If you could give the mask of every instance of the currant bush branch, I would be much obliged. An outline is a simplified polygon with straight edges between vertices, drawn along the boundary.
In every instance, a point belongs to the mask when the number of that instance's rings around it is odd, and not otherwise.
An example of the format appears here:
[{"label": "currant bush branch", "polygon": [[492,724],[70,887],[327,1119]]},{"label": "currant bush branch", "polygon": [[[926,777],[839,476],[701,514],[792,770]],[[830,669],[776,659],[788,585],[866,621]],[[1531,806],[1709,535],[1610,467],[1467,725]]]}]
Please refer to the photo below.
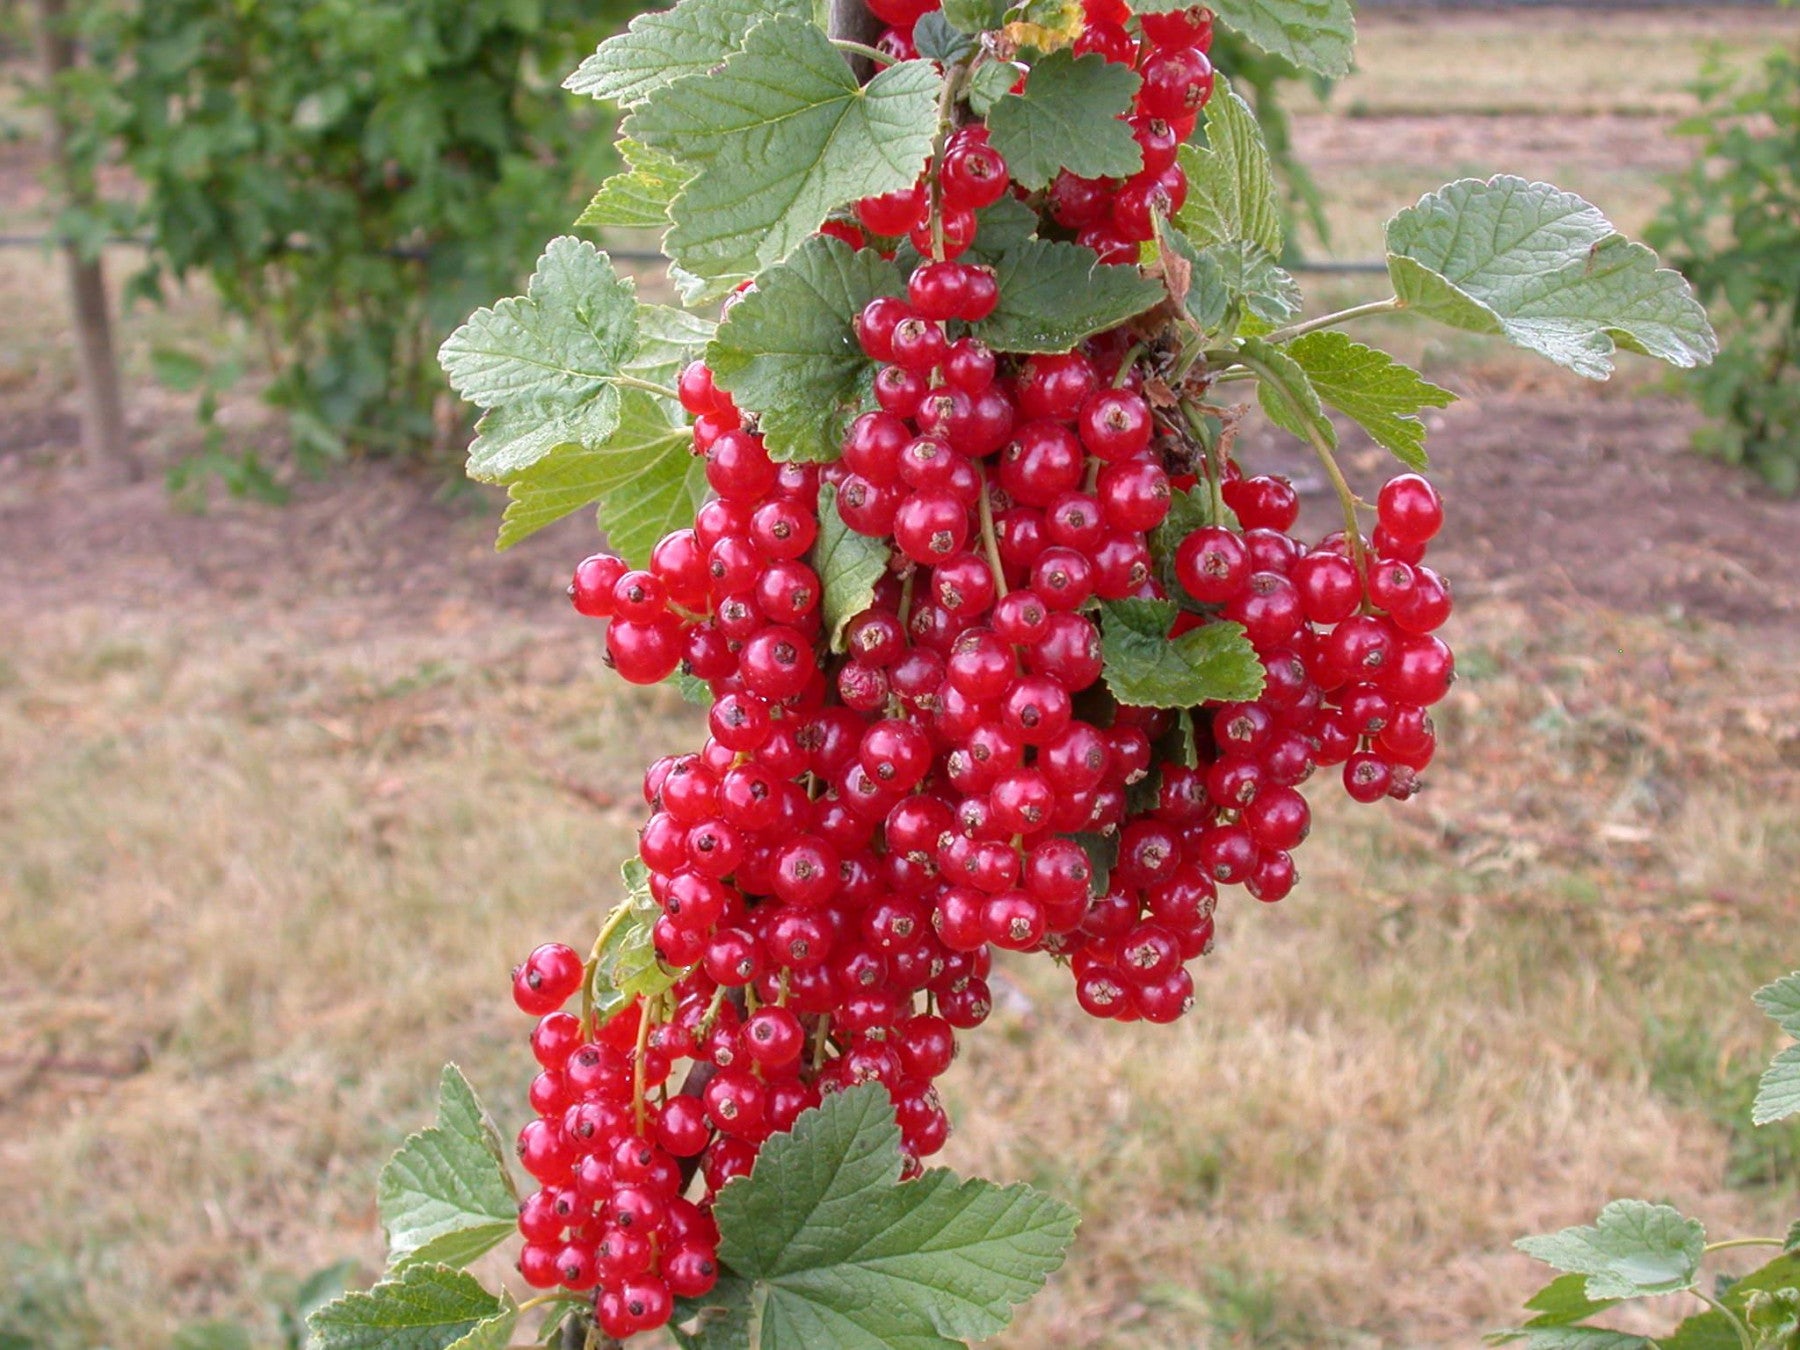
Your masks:
[{"label": "currant bush branch", "polygon": [[1334,327],[1363,318],[1401,311],[1405,305],[1397,296],[1363,304],[1274,330],[1265,336],[1265,341],[1275,345],[1283,344],[1310,333]]}]

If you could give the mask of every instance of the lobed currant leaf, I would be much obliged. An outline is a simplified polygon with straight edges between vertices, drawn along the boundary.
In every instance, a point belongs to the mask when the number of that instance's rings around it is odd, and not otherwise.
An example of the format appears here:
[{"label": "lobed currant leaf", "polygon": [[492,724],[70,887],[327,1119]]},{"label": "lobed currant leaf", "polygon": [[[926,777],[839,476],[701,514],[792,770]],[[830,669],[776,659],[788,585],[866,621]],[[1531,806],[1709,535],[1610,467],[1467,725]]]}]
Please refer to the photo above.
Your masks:
[{"label": "lobed currant leaf", "polygon": [[523,297],[513,297],[478,311],[443,343],[438,356],[451,384],[462,397],[486,410],[468,455],[468,475],[483,481],[504,482],[565,444],[596,445],[610,435],[619,418],[619,391],[612,381],[637,351],[636,304],[632,283],[615,272],[607,255],[587,242],[566,236],[550,242]]},{"label": "lobed currant leaf", "polygon": [[758,414],[769,455],[778,460],[829,460],[837,457],[845,423],[863,405],[874,369],[855,338],[853,318],[877,296],[899,296],[905,291],[896,268],[872,250],[855,251],[839,239],[818,236],[801,247],[787,263],[772,269],[735,305],[707,348],[707,362],[719,386],[731,392],[739,407]]},{"label": "lobed currant leaf", "polygon": [[1179,152],[1179,160],[1189,182],[1187,198],[1173,223],[1199,247],[1244,242],[1254,244],[1272,259],[1280,256],[1283,246],[1281,204],[1271,160],[1255,115],[1246,102],[1221,78],[1205,109],[1205,146],[1187,144]]},{"label": "lobed currant leaf", "polygon": [[884,541],[853,531],[843,520],[837,508],[837,489],[829,484],[821,485],[818,509],[819,531],[809,561],[822,586],[820,605],[825,633],[832,651],[844,652],[843,631],[850,621],[872,604],[876,586],[888,569],[890,550]]},{"label": "lobed currant leaf", "polygon": [[1170,634],[1180,610],[1170,601],[1130,599],[1101,604],[1103,676],[1110,691],[1121,703],[1138,707],[1191,708],[1207,702],[1255,699],[1262,693],[1264,670],[1241,624],[1226,622],[1208,623],[1171,638]]},{"label": "lobed currant leaf", "polygon": [[1796,1220],[1789,1228],[1785,1237],[1783,1247],[1784,1252],[1792,1254],[1800,1253],[1800,1220]]},{"label": "lobed currant leaf", "polygon": [[629,139],[621,139],[617,147],[628,167],[605,180],[575,223],[578,228],[660,228],[666,225],[673,199],[693,173],[674,158]]},{"label": "lobed currant leaf", "polygon": [[[1333,79],[1349,74],[1355,41],[1355,18],[1351,0],[1220,0],[1208,2],[1218,20],[1264,50],[1304,69]],[[1180,0],[1133,0],[1132,8],[1142,14],[1167,13],[1188,7]]]},{"label": "lobed currant leaf", "polygon": [[1717,339],[1688,282],[1676,271],[1659,268],[1653,251],[1625,239],[1597,209],[1576,195],[1513,176],[1453,182],[1393,218],[1387,225],[1388,265],[1397,296],[1406,308],[1453,327],[1501,336],[1591,379],[1608,378],[1618,348],[1650,355],[1682,369],[1709,363],[1718,351]]},{"label": "lobed currant leaf", "polygon": [[913,29],[913,42],[920,56],[948,67],[967,57],[976,47],[970,36],[953,25],[943,10],[933,10],[920,17]]},{"label": "lobed currant leaf", "polygon": [[1005,159],[1013,179],[1030,189],[1041,190],[1062,170],[1084,178],[1128,177],[1142,168],[1142,152],[1122,116],[1129,113],[1141,81],[1135,72],[1096,53],[1079,57],[1067,48],[1046,55],[1033,66],[1022,94],[1009,93],[997,99],[986,116],[991,144]]},{"label": "lobed currant leaf", "polygon": [[1029,239],[1003,256],[995,268],[1000,300],[992,314],[973,328],[974,335],[998,352],[1063,352],[1092,335],[1117,325],[1155,305],[1165,294],[1162,285],[1130,266],[1101,264],[1094,251],[1071,243]]},{"label": "lobed currant leaf", "polygon": [[998,101],[1010,94],[1020,75],[1019,69],[1007,61],[986,61],[975,67],[966,82],[965,95],[971,109],[977,117],[986,118]]},{"label": "lobed currant leaf", "polygon": [[625,133],[696,169],[670,208],[675,225],[665,237],[665,249],[678,266],[699,277],[751,276],[787,257],[814,233],[832,210],[852,198],[906,188],[916,180],[933,146],[942,78],[929,61],[908,61],[889,66],[863,87],[823,32],[802,18],[780,15],[763,20],[718,70],[683,78],[654,91],[627,119]]},{"label": "lobed currant leaf", "polygon": [[518,1312],[510,1297],[489,1293],[472,1275],[443,1264],[412,1264],[367,1291],[346,1294],[313,1313],[308,1320],[314,1350],[458,1350],[485,1350],[504,1343]]},{"label": "lobed currant leaf", "polygon": [[1670,1207],[1636,1200],[1615,1200],[1603,1208],[1594,1226],[1571,1227],[1555,1234],[1519,1239],[1515,1244],[1521,1251],[1562,1271],[1587,1275],[1585,1293],[1592,1299],[1631,1298],[1679,1292],[1693,1287],[1705,1243],[1704,1226]]},{"label": "lobed currant leaf", "polygon": [[509,498],[496,546],[503,550],[571,513],[598,502],[597,522],[613,550],[636,566],[646,565],[652,550],[664,535],[687,524],[707,496],[704,459],[692,455],[692,429],[670,413],[665,401],[632,388],[623,392],[618,423],[599,446],[561,445],[526,470],[507,479]]},{"label": "lobed currant leaf", "polygon": [[751,29],[767,17],[783,15],[810,20],[812,9],[807,0],[683,0],[672,8],[637,15],[625,31],[605,40],[563,84],[571,92],[614,101],[628,107],[637,105],[656,90],[683,77],[708,72],[736,52]]},{"label": "lobed currant leaf", "polygon": [[1337,445],[1336,432],[1306,371],[1288,352],[1259,338],[1244,340],[1240,350],[1245,363],[1258,373],[1258,401],[1271,422],[1294,435],[1310,442],[1316,439],[1329,447]]},{"label": "lobed currant leaf", "polygon": [[1391,451],[1405,466],[1421,473],[1429,466],[1425,450],[1426,428],[1416,415],[1425,408],[1444,408],[1456,401],[1455,395],[1426,381],[1418,373],[1383,352],[1357,343],[1340,332],[1318,331],[1287,344],[1283,350],[1302,368],[1320,399],[1350,416],[1379,444]]},{"label": "lobed currant leaf", "polygon": [[750,1175],[727,1184],[714,1209],[721,1233],[720,1257],[736,1273],[755,1282],[761,1328],[759,1350],[802,1350],[827,1344],[847,1350],[954,1350],[967,1340],[991,1337],[1006,1326],[1013,1306],[1031,1296],[1063,1261],[1079,1218],[1070,1206],[1021,1184],[1003,1187],[937,1169],[901,1184],[900,1133],[886,1088],[874,1082],[834,1094],[802,1114],[790,1133],[775,1135],[764,1145]]},{"label": "lobed currant leaf", "polygon": [[1753,995],[1753,1000],[1760,1009],[1771,1018],[1790,1036],[1800,1040],[1800,972],[1795,972],[1764,986]]},{"label": "lobed currant leaf", "polygon": [[455,1064],[443,1067],[435,1125],[410,1136],[383,1168],[378,1181],[378,1213],[388,1236],[390,1269],[421,1262],[462,1267],[510,1237],[516,1229],[518,1197],[507,1169],[499,1134],[464,1075]]},{"label": "lobed currant leaf", "polygon": [[1004,22],[1008,6],[1005,0],[946,0],[940,12],[945,20],[958,31],[971,36],[1000,28]]},{"label": "lobed currant leaf", "polygon": [[1770,1124],[1800,1113],[1800,1046],[1790,1046],[1777,1055],[1760,1079],[1757,1093],[1752,1106],[1752,1122],[1758,1126]]}]

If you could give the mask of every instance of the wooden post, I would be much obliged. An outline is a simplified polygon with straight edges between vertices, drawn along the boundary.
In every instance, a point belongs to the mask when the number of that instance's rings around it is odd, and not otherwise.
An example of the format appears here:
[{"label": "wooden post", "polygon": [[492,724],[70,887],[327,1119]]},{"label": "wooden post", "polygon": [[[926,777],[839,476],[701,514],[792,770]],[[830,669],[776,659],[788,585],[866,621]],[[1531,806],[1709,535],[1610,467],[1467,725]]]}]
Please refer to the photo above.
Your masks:
[{"label": "wooden post", "polygon": [[[83,396],[82,419],[83,444],[88,466],[134,481],[141,470],[131,450],[127,436],[102,265],[99,257],[85,258],[73,240],[61,244],[69,286]],[[74,65],[74,47],[66,27],[65,0],[35,0],[35,16],[40,75],[45,88],[49,150],[63,200],[69,206],[89,210],[98,204],[95,184],[72,161],[69,148],[71,129],[68,110],[59,93],[60,77]]]}]

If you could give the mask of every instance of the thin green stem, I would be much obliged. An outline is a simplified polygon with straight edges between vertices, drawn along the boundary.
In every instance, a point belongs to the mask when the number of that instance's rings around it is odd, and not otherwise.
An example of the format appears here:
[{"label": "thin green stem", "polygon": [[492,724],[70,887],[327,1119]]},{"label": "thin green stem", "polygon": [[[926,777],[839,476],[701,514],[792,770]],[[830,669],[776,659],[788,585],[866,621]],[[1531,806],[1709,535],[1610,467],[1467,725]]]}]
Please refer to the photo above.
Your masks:
[{"label": "thin green stem", "polygon": [[945,253],[942,202],[941,171],[950,135],[953,128],[955,106],[967,68],[967,64],[960,64],[946,71],[937,109],[937,133],[934,141],[927,184],[933,260],[944,261]]},{"label": "thin green stem", "polygon": [[980,530],[985,554],[995,583],[997,596],[1003,598],[1009,593],[999,548],[985,469],[977,461],[977,470],[980,480],[978,503]]},{"label": "thin green stem", "polygon": [[609,377],[610,382],[622,388],[633,388],[674,401],[679,401],[679,394],[675,389],[636,377],[620,373]]},{"label": "thin green stem", "polygon": [[1703,1250],[1708,1255],[1717,1252],[1743,1248],[1766,1247],[1783,1247],[1787,1244],[1783,1239],[1768,1237],[1748,1237],[1720,1241],[1706,1245]]},{"label": "thin green stem", "polygon": [[1205,452],[1207,463],[1207,478],[1212,502],[1212,524],[1223,525],[1225,516],[1225,506],[1222,493],[1222,467],[1217,450],[1216,439],[1210,435],[1204,425],[1204,414],[1190,402],[1183,400],[1181,404],[1182,412],[1190,430]]},{"label": "thin green stem", "polygon": [[636,1131],[640,1137],[644,1134],[646,1119],[645,1087],[646,1083],[646,1062],[649,1037],[653,1024],[652,1002],[646,999],[640,1004],[640,1020],[637,1034],[633,1068],[633,1105]]},{"label": "thin green stem", "polygon": [[1272,344],[1285,343],[1309,333],[1332,327],[1358,319],[1397,311],[1404,306],[1397,296],[1368,303],[1275,330],[1263,338]]},{"label": "thin green stem", "polygon": [[1311,446],[1330,480],[1339,499],[1345,522],[1346,544],[1359,576],[1366,577],[1366,558],[1357,513],[1357,500],[1333,454],[1332,450],[1306,413],[1265,365],[1240,351],[1233,354],[1236,361],[1256,372],[1263,382],[1262,389],[1271,391],[1289,407],[1295,425],[1303,428],[1304,437]]},{"label": "thin green stem", "polygon": [[589,1301],[561,1291],[542,1294],[532,1297],[517,1305],[517,1312],[522,1313],[545,1305],[557,1303],[585,1303]]},{"label": "thin green stem", "polygon": [[871,46],[845,38],[831,38],[831,44],[839,50],[855,54],[885,66],[896,64],[897,58]]},{"label": "thin green stem", "polygon": [[1139,342],[1129,349],[1121,361],[1112,385],[1113,389],[1122,389],[1128,382],[1133,368],[1146,352],[1146,344]]},{"label": "thin green stem", "polygon": [[1724,1317],[1732,1326],[1743,1350],[1755,1350],[1753,1339],[1747,1325],[1727,1306],[1723,1302],[1696,1286],[1691,1292]]}]

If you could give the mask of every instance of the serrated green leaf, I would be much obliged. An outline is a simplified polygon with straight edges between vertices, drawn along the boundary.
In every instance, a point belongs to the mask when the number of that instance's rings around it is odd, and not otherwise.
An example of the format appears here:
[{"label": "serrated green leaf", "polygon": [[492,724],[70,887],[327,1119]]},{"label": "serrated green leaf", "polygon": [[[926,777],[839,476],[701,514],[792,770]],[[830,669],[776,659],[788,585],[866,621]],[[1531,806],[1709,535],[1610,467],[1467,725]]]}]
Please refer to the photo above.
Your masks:
[{"label": "serrated green leaf", "polygon": [[1175,489],[1171,495],[1171,506],[1167,516],[1150,534],[1148,541],[1154,568],[1167,593],[1172,596],[1178,594],[1174,568],[1176,555],[1182,542],[1192,533],[1213,523],[1210,490],[1202,485],[1191,490]]},{"label": "serrated green leaf", "polygon": [[1789,1288],[1773,1291],[1757,1291],[1745,1301],[1745,1320],[1756,1340],[1757,1350],[1800,1350],[1800,1289]]},{"label": "serrated green leaf", "polygon": [[648,870],[635,855],[622,862],[621,872],[626,894],[608,918],[589,971],[587,997],[597,1019],[604,1020],[636,998],[653,999],[674,985],[682,972],[670,972],[660,961],[654,942],[654,926],[662,911],[650,892]]},{"label": "serrated green leaf", "polygon": [[700,1299],[678,1299],[670,1330],[683,1350],[751,1350],[752,1284],[728,1271],[722,1271],[714,1289]]},{"label": "serrated green leaf", "polygon": [[498,1314],[479,1323],[464,1335],[450,1344],[447,1350],[506,1350],[511,1342],[511,1335],[518,1318],[517,1310],[508,1306]]},{"label": "serrated green leaf", "polygon": [[1258,337],[1244,340],[1240,349],[1245,363],[1257,372],[1259,401],[1265,413],[1274,424],[1309,442],[1316,438],[1329,447],[1335,447],[1337,440],[1335,428],[1324,411],[1318,394],[1304,369],[1285,351]]},{"label": "serrated green leaf", "polygon": [[1320,331],[1300,337],[1284,349],[1301,366],[1320,399],[1350,416],[1379,444],[1391,451],[1405,466],[1421,472],[1429,466],[1425,451],[1426,427],[1415,415],[1426,408],[1444,408],[1457,400],[1453,394],[1424,380],[1418,373],[1383,352],[1357,343],[1340,332]]},{"label": "serrated green leaf", "polygon": [[1655,1343],[1642,1336],[1610,1329],[1583,1325],[1557,1325],[1535,1329],[1521,1328],[1497,1334],[1489,1338],[1491,1344],[1503,1344],[1523,1340],[1526,1350],[1655,1350]]},{"label": "serrated green leaf", "polygon": [[446,1265],[419,1264],[406,1267],[397,1277],[380,1282],[368,1291],[347,1294],[315,1312],[308,1320],[315,1350],[450,1350],[488,1321],[517,1317],[511,1300],[491,1294],[471,1275]]},{"label": "serrated green leaf", "polygon": [[1796,972],[1773,982],[1758,990],[1753,996],[1756,1005],[1790,1036],[1800,1039],[1800,972]]},{"label": "serrated green leaf", "polygon": [[876,585],[887,572],[890,550],[884,541],[853,531],[843,520],[837,508],[837,489],[829,484],[821,486],[818,510],[819,534],[808,561],[822,582],[821,611],[824,629],[833,652],[844,652],[843,631],[850,620],[871,606]]},{"label": "serrated green leaf", "polygon": [[974,327],[974,335],[998,352],[1065,352],[1082,340],[1117,325],[1157,304],[1165,294],[1162,285],[1131,266],[1101,264],[1094,251],[1069,243],[1030,239],[1005,255],[995,268],[1000,298],[994,313]]},{"label": "serrated green leaf", "polygon": [[1800,1046],[1791,1046],[1777,1055],[1761,1078],[1752,1109],[1752,1122],[1758,1126],[1774,1123],[1800,1113]]},{"label": "serrated green leaf", "polygon": [[1214,334],[1225,331],[1234,296],[1226,286],[1224,273],[1216,258],[1205,256],[1168,219],[1158,216],[1157,266],[1171,299],[1203,334]]},{"label": "serrated green leaf", "polygon": [[1206,624],[1171,638],[1169,634],[1180,611],[1174,602],[1132,599],[1102,603],[1101,614],[1103,676],[1108,688],[1123,705],[1162,708],[1193,708],[1210,701],[1253,699],[1261,694],[1265,672],[1241,624],[1223,622]]},{"label": "serrated green leaf", "polygon": [[1526,1302],[1526,1308],[1536,1314],[1526,1325],[1531,1328],[1573,1324],[1591,1317],[1615,1305],[1618,1299],[1592,1299],[1587,1292],[1585,1275],[1578,1273],[1560,1275]]},{"label": "serrated green leaf", "polygon": [[1630,1298],[1678,1292],[1693,1287],[1705,1243],[1704,1226],[1670,1207],[1637,1200],[1616,1200],[1602,1210],[1594,1226],[1571,1227],[1555,1234],[1523,1238],[1514,1243],[1521,1251],[1562,1271],[1587,1275],[1586,1292],[1591,1299]]},{"label": "serrated green leaf", "polygon": [[628,167],[606,179],[574,224],[580,228],[660,228],[668,224],[668,213],[673,200],[692,172],[672,157],[628,139],[622,139],[617,146]]},{"label": "serrated green leaf", "polygon": [[1789,1228],[1785,1237],[1783,1247],[1784,1252],[1800,1254],[1800,1220],[1796,1220]]},{"label": "serrated green leaf", "polygon": [[1270,158],[1259,124],[1247,103],[1221,79],[1205,111],[1206,145],[1183,145],[1178,157],[1190,183],[1186,199],[1173,222],[1199,248],[1220,244],[1253,243],[1272,259],[1282,254],[1283,238],[1280,200]]},{"label": "serrated green leaf", "polygon": [[1068,1205],[1021,1185],[1002,1187],[935,1169],[914,1182],[900,1183],[899,1133],[888,1092],[876,1083],[832,1095],[764,1145],[750,1176],[731,1182],[719,1196],[715,1213],[722,1235],[718,1254],[735,1272],[757,1282],[761,1331],[758,1350],[959,1350],[963,1341],[991,1337],[1007,1325],[1012,1307],[1032,1295],[1063,1260],[1079,1218]]},{"label": "serrated green leaf", "polygon": [[507,479],[509,499],[496,545],[503,550],[558,520],[597,501],[598,523],[613,549],[635,566],[646,566],[651,551],[664,535],[687,524],[707,496],[704,460],[692,454],[692,428],[672,418],[663,399],[630,388],[622,395],[620,415],[612,432],[596,445],[566,444],[555,448],[527,469]]},{"label": "serrated green leaf", "polygon": [[965,96],[975,116],[986,118],[996,103],[1011,92],[1023,72],[1009,62],[995,60],[982,63],[975,68],[967,81]]},{"label": "serrated green leaf", "polygon": [[438,357],[453,387],[464,398],[487,410],[469,453],[467,472],[481,481],[502,482],[532,466],[560,445],[595,445],[610,435],[618,419],[618,389],[611,381],[637,352],[636,305],[632,283],[615,272],[608,256],[587,242],[566,236],[550,242],[523,297],[514,297],[477,312],[444,342]]},{"label": "serrated green leaf", "polygon": [[[1354,12],[1350,0],[1215,0],[1208,1],[1218,20],[1264,50],[1304,69],[1332,79],[1349,74],[1355,42]],[[1133,9],[1140,13],[1167,13],[1188,7],[1182,0],[1133,0]]]},{"label": "serrated green leaf", "polygon": [[991,143],[1004,158],[1014,179],[1032,190],[1044,189],[1062,169],[1084,178],[1129,177],[1142,169],[1142,153],[1127,123],[1118,119],[1130,112],[1141,79],[1129,67],[1093,53],[1079,57],[1066,47],[1041,58],[1032,68],[1023,93],[1000,96],[986,116]]},{"label": "serrated green leaf", "polygon": [[915,182],[933,146],[942,78],[928,60],[895,63],[861,87],[841,55],[817,27],[799,18],[779,16],[763,20],[719,70],[679,80],[655,91],[629,116],[624,133],[665,152],[697,171],[672,204],[673,227],[663,242],[672,260],[696,276],[756,275],[800,247],[836,207],[853,198],[907,188]]},{"label": "serrated green leaf", "polygon": [[1220,283],[1233,303],[1241,307],[1246,316],[1237,323],[1238,330],[1248,335],[1286,321],[1298,313],[1301,307],[1301,291],[1293,277],[1256,244],[1247,241],[1209,246],[1198,254],[1201,264],[1216,271]]},{"label": "serrated green leaf", "polygon": [[[718,326],[715,320],[671,307],[640,302],[637,313],[639,343],[637,353],[625,367],[626,373],[645,381],[673,389],[682,368],[700,357]],[[673,416],[685,417],[677,400],[663,400]]]},{"label": "serrated green leaf", "polygon": [[1591,379],[1608,378],[1617,348],[1639,352],[1683,368],[1710,363],[1717,351],[1717,338],[1686,280],[1678,272],[1659,268],[1653,251],[1623,238],[1597,209],[1576,195],[1542,184],[1504,176],[1486,180],[1461,180],[1427,196],[1388,222],[1387,243],[1390,276],[1403,307],[1456,328],[1499,335]]},{"label": "serrated green leaf", "polygon": [[463,1267],[515,1233],[519,1199],[507,1170],[500,1136],[459,1067],[449,1063],[442,1071],[435,1124],[409,1137],[383,1168],[377,1185],[378,1214],[388,1235],[390,1270],[418,1262]]},{"label": "serrated green leaf", "polygon": [[707,349],[707,361],[719,386],[731,392],[740,408],[757,413],[769,454],[779,460],[832,460],[838,456],[845,424],[861,406],[874,370],[855,338],[853,319],[871,299],[905,293],[897,269],[872,250],[857,251],[833,237],[816,237],[801,247],[787,263],[772,269],[734,306]]},{"label": "serrated green leaf", "polygon": [[948,67],[968,56],[976,48],[973,39],[953,25],[943,10],[932,10],[921,16],[914,26],[913,41],[919,56]]},{"label": "serrated green leaf", "polygon": [[812,10],[810,0],[684,0],[672,8],[645,13],[633,19],[626,31],[606,40],[564,83],[569,91],[634,107],[656,90],[683,77],[708,72],[739,49],[747,33],[760,21],[776,14],[809,20]]}]

